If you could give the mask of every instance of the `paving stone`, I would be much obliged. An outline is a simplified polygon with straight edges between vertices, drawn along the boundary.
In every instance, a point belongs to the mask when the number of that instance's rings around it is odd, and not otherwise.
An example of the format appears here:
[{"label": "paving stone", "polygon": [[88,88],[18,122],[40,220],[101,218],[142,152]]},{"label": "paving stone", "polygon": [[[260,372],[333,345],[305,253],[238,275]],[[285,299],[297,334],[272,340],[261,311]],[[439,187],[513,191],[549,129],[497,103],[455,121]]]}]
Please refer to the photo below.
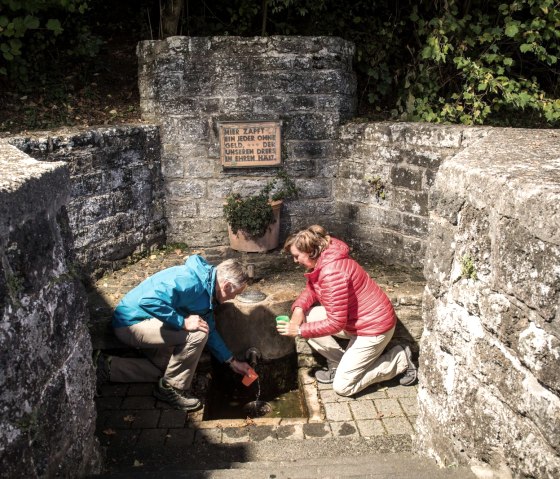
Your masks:
[{"label": "paving stone", "polygon": [[397,398],[406,397],[417,398],[417,386],[408,386],[396,385],[398,386],[388,387],[387,392],[388,397],[393,397]]},{"label": "paving stone", "polygon": [[414,432],[412,427],[408,421],[405,417],[383,417],[382,421],[384,425],[387,430],[388,434],[411,434]]},{"label": "paving stone", "polygon": [[356,420],[361,419],[374,419],[377,415],[377,411],[374,405],[373,400],[360,400],[348,404],[353,416]]},{"label": "paving stone", "polygon": [[152,428],[156,428],[158,424],[160,416],[160,411],[156,409],[150,410],[135,410],[127,411],[123,410],[122,412],[124,415],[124,420],[129,417],[134,418],[131,422],[131,429]]},{"label": "paving stone", "polygon": [[114,429],[130,429],[132,422],[124,419],[130,414],[125,411],[121,410],[108,410],[106,411],[102,411],[98,416],[98,424],[103,428],[110,427]]},{"label": "paving stone", "polygon": [[357,425],[354,421],[346,421],[344,422],[331,422],[330,424],[333,436],[338,437],[356,437],[360,435]]},{"label": "paving stone", "polygon": [[398,399],[398,400],[406,415],[409,416],[417,416],[418,412],[418,403],[416,397],[402,397]]},{"label": "paving stone", "polygon": [[122,397],[126,396],[129,386],[128,384],[123,384],[115,383],[113,384],[104,384],[101,388],[101,396],[104,397],[118,396]]},{"label": "paving stone", "polygon": [[367,388],[354,396],[356,400],[365,399],[371,399],[386,398],[388,397],[387,393],[388,387],[383,387],[379,389],[375,389],[375,385],[374,388]]},{"label": "paving stone", "polygon": [[325,412],[327,420],[332,421],[342,421],[351,420],[352,418],[348,404],[349,403],[324,403]]},{"label": "paving stone", "polygon": [[207,443],[216,444],[221,443],[222,439],[222,430],[219,428],[211,428],[207,429],[202,429],[196,430],[194,442],[198,443]]},{"label": "paving stone", "polygon": [[374,403],[379,413],[382,414],[384,418],[389,417],[395,417],[404,416],[404,413],[397,400],[395,399],[375,399]]},{"label": "paving stone", "polygon": [[274,426],[249,426],[249,437],[251,441],[259,441],[272,440],[277,439]]},{"label": "paving stone", "polygon": [[112,450],[126,449],[131,448],[135,446],[140,433],[140,431],[136,430],[128,430],[120,429],[114,431],[115,433],[110,435],[102,434],[99,436],[102,444],[103,445]]},{"label": "paving stone", "polygon": [[278,426],[276,430],[276,434],[279,440],[300,440],[304,439],[303,424],[283,424]]},{"label": "paving stone", "polygon": [[127,393],[128,396],[153,396],[154,386],[156,386],[152,383],[133,383],[129,385]]},{"label": "paving stone", "polygon": [[332,384],[325,384],[317,382],[316,382],[318,390],[332,389]]},{"label": "paving stone", "polygon": [[308,424],[304,424],[302,428],[305,438],[317,438],[328,437],[333,436],[330,427],[325,423],[310,423]]},{"label": "paving stone", "polygon": [[361,435],[365,437],[373,436],[377,436],[386,434],[386,431],[381,420],[375,419],[369,419],[365,420],[358,420],[356,421],[358,429]]},{"label": "paving stone", "polygon": [[341,396],[337,394],[334,390],[331,389],[319,390],[319,396],[323,403],[336,402],[348,402],[356,400],[351,397]]},{"label": "paving stone", "polygon": [[114,409],[119,409],[123,400],[123,398],[119,396],[113,396],[111,397],[102,397],[96,398],[95,402],[98,410],[99,411]]},{"label": "paving stone", "polygon": [[155,404],[155,408],[160,409],[174,409],[174,407],[165,401],[157,400]]},{"label": "paving stone", "polygon": [[159,421],[158,427],[163,428],[181,428],[185,426],[187,416],[186,412],[178,410],[162,410]]},{"label": "paving stone", "polygon": [[167,429],[161,428],[163,429],[158,428],[156,429],[144,429],[140,431],[135,449],[138,451],[152,451],[162,450],[166,439]]},{"label": "paving stone", "polygon": [[222,442],[226,444],[232,443],[243,442],[247,442],[249,439],[249,433],[248,428],[234,427],[228,427],[223,429]]},{"label": "paving stone", "polygon": [[194,443],[195,433],[195,429],[172,429],[167,431],[165,438],[165,448],[169,449],[173,449],[184,450],[184,448],[190,446]]},{"label": "paving stone", "polygon": [[156,397],[146,396],[126,396],[122,401],[121,409],[154,409],[156,401]]}]

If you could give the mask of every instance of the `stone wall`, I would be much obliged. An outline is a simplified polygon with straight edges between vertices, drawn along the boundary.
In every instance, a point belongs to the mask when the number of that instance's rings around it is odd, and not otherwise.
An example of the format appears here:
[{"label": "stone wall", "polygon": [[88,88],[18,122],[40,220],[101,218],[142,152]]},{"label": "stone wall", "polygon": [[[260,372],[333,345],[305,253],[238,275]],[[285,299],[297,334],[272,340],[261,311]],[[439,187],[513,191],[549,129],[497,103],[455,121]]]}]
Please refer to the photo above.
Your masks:
[{"label": "stone wall", "polygon": [[428,206],[431,187],[440,165],[479,138],[487,134],[488,129],[459,126],[442,126],[422,123],[352,122],[341,128],[337,149],[338,169],[334,192],[337,206],[337,215],[340,220],[339,233],[359,251],[384,264],[399,264],[418,268],[423,265],[428,227]]},{"label": "stone wall", "polygon": [[94,374],[91,361],[91,342],[86,326],[88,317],[84,288],[71,270],[72,241],[66,208],[70,193],[68,168],[62,163],[37,162],[10,145],[0,142],[0,167],[4,173],[0,179],[0,340],[0,464],[3,477],[79,477],[98,470],[98,447],[95,438]]},{"label": "stone wall", "polygon": [[152,245],[165,243],[165,222],[163,208],[163,189],[161,175],[159,131],[155,126],[120,126],[116,127],[95,128],[85,131],[72,131],[68,133],[48,133],[10,139],[10,143],[34,158],[45,161],[65,161],[70,169],[71,199],[68,205],[68,214],[75,245],[76,266],[88,275],[98,276],[104,272],[122,265],[132,254],[147,251]]},{"label": "stone wall", "polygon": [[445,162],[440,169],[432,191],[429,233],[424,273],[427,280],[423,304],[425,328],[421,342],[418,433],[420,449],[445,464],[472,462],[483,473],[485,467],[500,471],[501,477],[560,478],[560,226],[560,131],[495,129],[486,137]]},{"label": "stone wall", "polygon": [[302,190],[299,200],[285,202],[281,219],[281,239],[286,233],[308,225],[310,221],[324,224],[328,228],[336,226],[333,187],[335,164],[334,149],[338,126],[342,120],[352,117],[355,109],[355,76],[352,70],[353,44],[338,38],[326,37],[271,37],[247,38],[235,37],[172,37],[162,41],[143,41],[138,47],[141,106],[144,119],[161,124],[163,154],[162,167],[165,181],[166,215],[169,222],[168,239],[173,242],[185,242],[191,246],[215,246],[228,244],[227,229],[222,210],[224,199],[230,192],[238,192],[244,196],[255,192],[277,173],[277,167],[225,169],[221,165],[218,138],[218,121],[281,121],[282,151],[283,165]]}]

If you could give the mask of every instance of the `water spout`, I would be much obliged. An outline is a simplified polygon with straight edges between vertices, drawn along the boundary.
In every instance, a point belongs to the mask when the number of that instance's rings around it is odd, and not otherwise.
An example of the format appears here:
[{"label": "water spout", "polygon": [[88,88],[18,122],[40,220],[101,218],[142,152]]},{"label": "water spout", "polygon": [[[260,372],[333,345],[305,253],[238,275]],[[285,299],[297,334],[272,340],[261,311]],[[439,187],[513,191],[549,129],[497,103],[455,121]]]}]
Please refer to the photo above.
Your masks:
[{"label": "water spout", "polygon": [[246,352],[245,357],[248,362],[251,366],[251,367],[255,368],[258,362],[262,357],[262,355],[260,351],[255,347],[250,347]]}]

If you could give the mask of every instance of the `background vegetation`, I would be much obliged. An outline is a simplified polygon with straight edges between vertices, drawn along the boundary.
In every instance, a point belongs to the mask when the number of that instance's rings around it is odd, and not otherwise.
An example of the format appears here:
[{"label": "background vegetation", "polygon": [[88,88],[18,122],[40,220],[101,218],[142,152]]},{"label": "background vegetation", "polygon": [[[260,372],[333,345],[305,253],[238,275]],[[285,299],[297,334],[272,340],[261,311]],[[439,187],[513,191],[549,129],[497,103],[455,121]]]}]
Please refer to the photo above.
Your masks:
[{"label": "background vegetation", "polygon": [[560,124],[560,103],[558,58],[560,54],[560,2],[553,0],[464,0],[206,0],[0,0],[0,130],[51,127],[66,124],[107,123],[137,118],[136,66],[135,47],[138,40],[160,38],[175,34],[196,36],[217,35],[336,35],[353,41],[357,48],[355,67],[359,77],[359,106],[361,115],[382,119],[519,126],[556,127]]}]

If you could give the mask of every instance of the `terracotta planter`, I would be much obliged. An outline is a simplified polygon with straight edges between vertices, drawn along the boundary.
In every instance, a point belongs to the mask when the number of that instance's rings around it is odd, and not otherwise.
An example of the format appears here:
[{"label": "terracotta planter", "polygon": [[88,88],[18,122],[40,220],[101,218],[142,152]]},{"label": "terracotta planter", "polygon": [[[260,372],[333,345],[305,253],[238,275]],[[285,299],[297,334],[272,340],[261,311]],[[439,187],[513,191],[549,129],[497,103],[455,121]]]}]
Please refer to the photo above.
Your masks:
[{"label": "terracotta planter", "polygon": [[277,201],[271,202],[274,216],[274,222],[268,228],[264,236],[257,238],[251,238],[242,230],[238,230],[237,234],[233,234],[231,227],[228,226],[229,239],[231,248],[237,251],[248,252],[266,252],[277,248],[279,243],[280,219],[280,214],[283,201],[279,200]]}]

